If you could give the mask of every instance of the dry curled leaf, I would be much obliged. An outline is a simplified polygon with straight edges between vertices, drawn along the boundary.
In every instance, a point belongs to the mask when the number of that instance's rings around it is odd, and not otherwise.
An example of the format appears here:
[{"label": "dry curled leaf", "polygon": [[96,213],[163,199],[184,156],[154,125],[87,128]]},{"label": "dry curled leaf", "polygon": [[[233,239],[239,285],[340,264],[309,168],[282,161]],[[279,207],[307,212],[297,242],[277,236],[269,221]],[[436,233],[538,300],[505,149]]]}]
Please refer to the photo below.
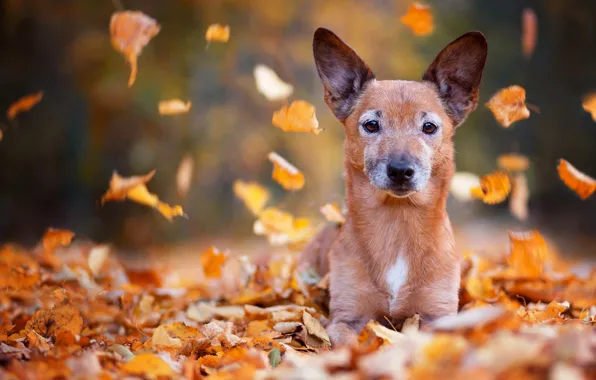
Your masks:
[{"label": "dry curled leaf", "polygon": [[296,100],[289,105],[285,105],[279,110],[274,112],[272,119],[272,124],[277,127],[286,132],[309,132],[317,135],[322,131],[319,128],[319,123],[316,117],[316,111],[314,106],[307,102],[302,100]]},{"label": "dry curled leaf", "polygon": [[305,180],[304,176],[297,168],[275,152],[270,152],[268,156],[269,161],[273,163],[274,167],[272,175],[272,178],[286,190],[291,190],[295,191],[304,188]]},{"label": "dry curled leaf", "polygon": [[525,8],[522,13],[522,31],[521,36],[522,50],[523,54],[526,58],[530,58],[535,50],[538,34],[538,21],[537,16],[533,9],[529,8]]},{"label": "dry curled leaf", "polygon": [[247,182],[240,180],[236,180],[233,186],[234,195],[243,201],[247,208],[255,215],[259,215],[261,211],[268,201],[270,197],[270,194],[268,190],[255,182]]},{"label": "dry curled leaf", "polygon": [[458,201],[465,202],[473,199],[472,194],[472,188],[480,188],[480,178],[476,174],[465,172],[456,172],[452,178],[450,184],[450,192]]},{"label": "dry curled leaf", "polygon": [[190,188],[194,169],[194,160],[192,155],[186,154],[181,160],[178,167],[176,177],[177,192],[181,197],[185,197],[188,192]]},{"label": "dry curled leaf", "polygon": [[178,205],[174,206],[169,205],[160,201],[157,195],[150,193],[145,184],[155,175],[155,169],[150,172],[143,176],[122,177],[116,172],[114,172],[110,181],[110,187],[102,197],[102,204],[108,201],[121,201],[125,199],[157,209],[169,222],[176,216],[185,216],[182,207]]},{"label": "dry curled leaf", "polygon": [[434,28],[433,21],[433,16],[430,9],[430,6],[421,4],[417,2],[410,5],[405,15],[400,18],[400,21],[411,29],[414,34],[418,36],[424,36],[432,33]]},{"label": "dry curled leaf", "polygon": [[328,221],[341,224],[345,223],[345,217],[343,213],[340,209],[337,203],[328,203],[321,207],[320,211],[325,217]]},{"label": "dry curled leaf", "polygon": [[157,355],[148,352],[146,353],[140,353],[122,366],[122,370],[128,374],[141,376],[150,379],[164,378],[162,377],[170,378],[175,375],[175,373],[170,365]]},{"label": "dry curled leaf", "polygon": [[158,110],[160,115],[174,115],[178,114],[187,113],[190,109],[193,103],[190,101],[185,102],[179,99],[170,99],[168,100],[160,101],[158,105]]},{"label": "dry curled leaf", "polygon": [[537,230],[527,232],[510,232],[509,235],[511,247],[510,253],[507,259],[512,273],[516,276],[522,277],[535,278],[541,275],[546,261],[548,257],[548,250],[546,242]]},{"label": "dry curled leaf", "polygon": [[529,159],[525,156],[520,154],[512,153],[500,155],[497,159],[497,163],[500,168],[506,171],[513,172],[522,172],[528,170],[530,164]]},{"label": "dry curled leaf", "polygon": [[205,37],[208,42],[214,42],[212,41],[221,42],[228,42],[230,35],[230,28],[228,25],[212,24],[208,28],[206,32]]},{"label": "dry curled leaf", "polygon": [[62,330],[68,331],[75,335],[80,334],[83,324],[83,320],[79,311],[77,308],[68,303],[63,303],[50,309],[39,309],[27,323],[25,329],[32,330],[45,337],[54,337]]},{"label": "dry curled leaf", "polygon": [[19,113],[24,112],[31,110],[34,106],[42,100],[43,96],[43,91],[39,91],[39,92],[27,95],[19,99],[10,106],[7,112],[7,118],[10,120],[14,120]]},{"label": "dry curled leaf", "polygon": [[509,178],[505,173],[498,171],[481,177],[480,182],[480,186],[471,189],[472,196],[482,200],[488,204],[495,204],[503,202],[509,194],[511,189],[511,186]]},{"label": "dry curled leaf", "polygon": [[137,74],[137,60],[143,49],[149,42],[154,37],[160,32],[160,26],[154,19],[139,11],[120,11],[112,14],[110,22],[110,30],[112,45],[118,51],[122,53],[131,66],[131,73],[129,79],[128,86],[130,87],[134,84]]},{"label": "dry curled leaf", "polygon": [[593,120],[596,121],[596,93],[591,93],[584,96],[582,102],[582,108],[587,112],[591,114]]},{"label": "dry curled leaf", "polygon": [[578,170],[567,161],[563,159],[560,159],[557,169],[560,178],[566,186],[577,193],[582,200],[585,200],[591,196],[596,189],[596,180]]},{"label": "dry curled leaf", "polygon": [[528,218],[528,211],[529,189],[527,182],[527,179],[524,173],[518,173],[513,176],[512,183],[512,190],[509,203],[509,209],[511,214],[518,220],[523,221]]},{"label": "dry curled leaf", "polygon": [[253,73],[255,80],[257,90],[269,101],[275,101],[287,99],[293,92],[294,88],[293,86],[281,80],[277,74],[272,69],[267,66],[262,64],[259,64],[254,67]]},{"label": "dry curled leaf", "polygon": [[493,113],[495,118],[503,127],[508,128],[515,122],[521,120],[526,119],[530,117],[530,112],[526,106],[526,93],[525,89],[518,85],[514,85],[500,90],[485,104]]}]

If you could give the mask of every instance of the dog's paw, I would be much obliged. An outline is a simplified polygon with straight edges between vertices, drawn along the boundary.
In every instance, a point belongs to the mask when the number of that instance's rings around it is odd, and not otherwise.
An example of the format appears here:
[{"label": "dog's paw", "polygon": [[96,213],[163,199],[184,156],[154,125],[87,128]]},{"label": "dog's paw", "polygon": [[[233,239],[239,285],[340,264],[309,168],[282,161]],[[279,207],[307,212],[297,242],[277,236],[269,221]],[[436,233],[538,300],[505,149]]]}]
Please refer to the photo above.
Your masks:
[{"label": "dog's paw", "polygon": [[344,346],[349,346],[357,344],[358,340],[358,336],[356,332],[347,324],[343,322],[338,322],[332,321],[327,328],[327,332],[330,338],[333,347]]}]

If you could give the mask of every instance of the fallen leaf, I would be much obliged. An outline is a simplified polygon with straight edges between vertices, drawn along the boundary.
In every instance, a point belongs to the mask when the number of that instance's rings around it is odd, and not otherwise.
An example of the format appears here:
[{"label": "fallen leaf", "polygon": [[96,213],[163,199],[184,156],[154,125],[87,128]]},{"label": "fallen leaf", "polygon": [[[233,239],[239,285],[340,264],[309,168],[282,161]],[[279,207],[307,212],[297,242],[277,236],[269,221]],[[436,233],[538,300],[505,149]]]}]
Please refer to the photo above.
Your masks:
[{"label": "fallen leaf", "polygon": [[178,194],[182,197],[185,197],[188,192],[190,188],[194,169],[194,160],[192,155],[186,154],[181,160],[178,167],[176,177],[176,181]]},{"label": "fallen leaf", "polygon": [[306,329],[309,334],[317,338],[322,341],[324,346],[331,347],[330,339],[326,331],[321,324],[318,319],[311,316],[307,311],[303,311],[302,316],[302,320]]},{"label": "fallen leaf", "polygon": [[500,155],[497,159],[497,163],[500,168],[506,171],[511,172],[522,172],[528,170],[530,163],[527,157],[519,154],[512,153]]},{"label": "fallen leaf", "polygon": [[42,100],[43,96],[43,91],[39,91],[39,92],[28,95],[23,97],[19,99],[10,106],[7,112],[7,118],[10,120],[14,120],[19,113],[24,112],[31,110],[34,106]]},{"label": "fallen leaf", "polygon": [[514,85],[500,90],[485,104],[493,113],[496,119],[503,127],[507,128],[511,126],[514,122],[525,119],[530,118],[530,113],[525,103],[526,99],[526,90],[520,86]]},{"label": "fallen leaf", "polygon": [[121,366],[122,370],[129,374],[143,376],[150,379],[156,379],[162,377],[171,377],[175,376],[175,373],[171,367],[162,359],[156,355],[151,353],[140,353],[131,360],[123,365]]},{"label": "fallen leaf", "polygon": [[272,175],[272,178],[286,190],[291,190],[295,191],[303,188],[305,183],[304,175],[294,166],[275,152],[270,152],[268,156],[269,161],[273,163],[274,167]]},{"label": "fallen leaf", "polygon": [[316,117],[316,111],[314,106],[307,102],[302,100],[296,100],[289,105],[285,105],[279,110],[274,112],[272,120],[272,124],[285,132],[309,132],[317,135],[322,131],[319,128],[319,123]]},{"label": "fallen leaf", "polygon": [[257,183],[253,182],[245,182],[241,180],[236,180],[233,186],[234,195],[243,201],[246,206],[253,214],[258,216],[263,208],[270,199],[270,195],[269,191]]},{"label": "fallen leaf", "polygon": [[535,50],[538,34],[538,22],[536,14],[533,9],[529,8],[525,8],[522,13],[522,29],[521,38],[522,50],[523,54],[526,58],[530,58]]},{"label": "fallen leaf", "polygon": [[192,104],[191,101],[184,102],[179,99],[172,99],[168,100],[160,101],[158,106],[158,110],[160,115],[173,115],[185,113],[189,112]]},{"label": "fallen leaf", "polygon": [[320,211],[325,217],[328,221],[336,223],[341,224],[345,223],[345,217],[339,207],[337,203],[328,203],[321,207]]},{"label": "fallen leaf", "polygon": [[279,349],[277,348],[275,348],[269,352],[269,355],[268,355],[271,367],[273,368],[277,367],[280,363],[281,359],[281,354]]},{"label": "fallen leaf", "polygon": [[110,251],[110,247],[107,245],[99,245],[92,248],[89,254],[88,260],[87,262],[89,267],[91,271],[94,276],[98,276],[103,266],[106,261]]},{"label": "fallen leaf", "polygon": [[206,32],[205,37],[208,42],[216,41],[217,42],[228,42],[230,35],[230,28],[228,25],[212,24],[208,27]]},{"label": "fallen leaf", "polygon": [[518,276],[532,278],[539,277],[542,273],[545,262],[548,256],[548,250],[546,242],[537,230],[528,232],[510,232],[509,235],[511,247],[508,262],[513,273]]},{"label": "fallen leaf", "polygon": [[430,9],[430,6],[421,4],[417,2],[410,5],[405,15],[400,18],[400,21],[411,29],[415,36],[424,36],[432,33],[434,28],[433,21],[433,16]]},{"label": "fallen leaf", "polygon": [[174,206],[169,205],[160,201],[157,195],[150,193],[145,184],[155,175],[155,170],[154,170],[143,176],[122,177],[116,172],[114,172],[110,181],[110,187],[102,197],[102,204],[108,201],[121,201],[127,198],[132,201],[141,204],[154,208],[162,214],[169,222],[176,216],[186,216],[183,211],[182,207],[178,205]]},{"label": "fallen leaf", "polygon": [[59,331],[65,330],[77,335],[81,332],[83,325],[83,321],[79,310],[75,307],[68,303],[62,303],[64,304],[57,305],[50,309],[39,309],[28,322],[25,327],[26,330],[32,330],[45,337],[55,337]]},{"label": "fallen leaf", "polygon": [[472,196],[483,200],[486,204],[495,204],[503,202],[507,197],[511,190],[511,186],[509,178],[505,173],[497,171],[480,178],[480,186],[472,188],[471,193]]},{"label": "fallen leaf", "polygon": [[253,73],[257,89],[268,101],[277,101],[286,99],[293,93],[294,87],[291,85],[282,81],[276,73],[272,69],[267,66],[262,64],[259,64],[255,66]]},{"label": "fallen leaf", "polygon": [[405,334],[415,332],[419,330],[420,326],[421,319],[419,314],[416,314],[411,317],[406,318],[402,326],[401,332]]},{"label": "fallen leaf", "polygon": [[134,84],[137,74],[137,60],[143,49],[149,42],[154,37],[160,32],[160,25],[152,18],[139,11],[120,11],[112,14],[110,22],[110,30],[112,45],[118,51],[122,53],[131,66],[131,73],[129,79],[128,86],[130,87]]},{"label": "fallen leaf", "polygon": [[462,202],[473,200],[472,191],[473,188],[480,188],[480,178],[476,175],[472,173],[464,172],[456,172],[452,178],[450,184],[450,191],[453,196],[458,200]]},{"label": "fallen leaf", "polygon": [[589,176],[581,172],[564,159],[560,159],[557,169],[560,178],[565,184],[569,188],[577,193],[582,200],[585,200],[591,196],[596,189],[596,180]]},{"label": "fallen leaf", "polygon": [[229,257],[229,252],[223,252],[214,247],[210,247],[209,249],[202,253],[200,260],[203,270],[203,272],[207,278],[220,278],[222,274],[221,269],[223,265]]},{"label": "fallen leaf", "polygon": [[494,287],[493,282],[491,278],[487,277],[468,276],[468,277],[465,281],[465,288],[468,293],[475,299],[484,301],[489,302],[493,302],[498,299],[499,293]]},{"label": "fallen leaf", "polygon": [[586,112],[590,113],[594,121],[596,121],[596,93],[591,93],[584,96],[582,102],[582,107]]},{"label": "fallen leaf", "polygon": [[502,317],[506,313],[505,309],[499,306],[487,306],[483,307],[480,307],[460,312],[456,315],[445,316],[433,321],[430,325],[434,330],[451,331],[475,328],[494,321]]},{"label": "fallen leaf", "polygon": [[256,235],[267,237],[270,244],[275,245],[298,244],[306,242],[313,235],[314,231],[307,219],[301,218],[294,218],[292,214],[280,210],[275,208],[267,208],[260,213],[259,218],[253,225],[253,230]]},{"label": "fallen leaf", "polygon": [[518,173],[513,176],[513,181],[512,183],[513,187],[510,198],[509,204],[509,208],[512,215],[517,219],[521,221],[525,221],[528,217],[528,210],[529,190],[525,174],[521,173]]}]

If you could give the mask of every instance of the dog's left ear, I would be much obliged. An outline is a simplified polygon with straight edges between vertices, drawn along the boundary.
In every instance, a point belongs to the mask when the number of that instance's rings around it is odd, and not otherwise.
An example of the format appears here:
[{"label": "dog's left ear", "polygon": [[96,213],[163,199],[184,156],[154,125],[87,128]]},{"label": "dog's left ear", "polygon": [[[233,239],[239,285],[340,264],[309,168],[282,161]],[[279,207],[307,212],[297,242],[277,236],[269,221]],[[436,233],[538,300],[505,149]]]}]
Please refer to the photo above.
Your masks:
[{"label": "dog's left ear", "polygon": [[423,76],[423,80],[434,83],[443,102],[455,126],[461,124],[470,112],[475,109],[478,101],[478,88],[480,84],[487,57],[487,40],[481,32],[469,32],[456,39],[441,51],[427,69]]}]

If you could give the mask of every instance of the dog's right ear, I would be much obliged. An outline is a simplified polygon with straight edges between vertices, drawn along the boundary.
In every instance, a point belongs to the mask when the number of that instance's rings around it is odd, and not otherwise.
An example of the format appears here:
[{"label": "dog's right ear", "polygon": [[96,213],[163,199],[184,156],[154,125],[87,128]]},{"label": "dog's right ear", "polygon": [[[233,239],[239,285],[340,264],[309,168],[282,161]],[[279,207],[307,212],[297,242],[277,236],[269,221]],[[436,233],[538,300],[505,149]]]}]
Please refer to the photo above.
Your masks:
[{"label": "dog's right ear", "polygon": [[354,51],[330,30],[323,28],[319,28],[314,32],[313,45],[313,53],[318,72],[324,87],[324,97],[327,104],[338,119],[343,122],[352,112],[358,97],[365,87],[367,83],[375,78],[371,70]]}]

